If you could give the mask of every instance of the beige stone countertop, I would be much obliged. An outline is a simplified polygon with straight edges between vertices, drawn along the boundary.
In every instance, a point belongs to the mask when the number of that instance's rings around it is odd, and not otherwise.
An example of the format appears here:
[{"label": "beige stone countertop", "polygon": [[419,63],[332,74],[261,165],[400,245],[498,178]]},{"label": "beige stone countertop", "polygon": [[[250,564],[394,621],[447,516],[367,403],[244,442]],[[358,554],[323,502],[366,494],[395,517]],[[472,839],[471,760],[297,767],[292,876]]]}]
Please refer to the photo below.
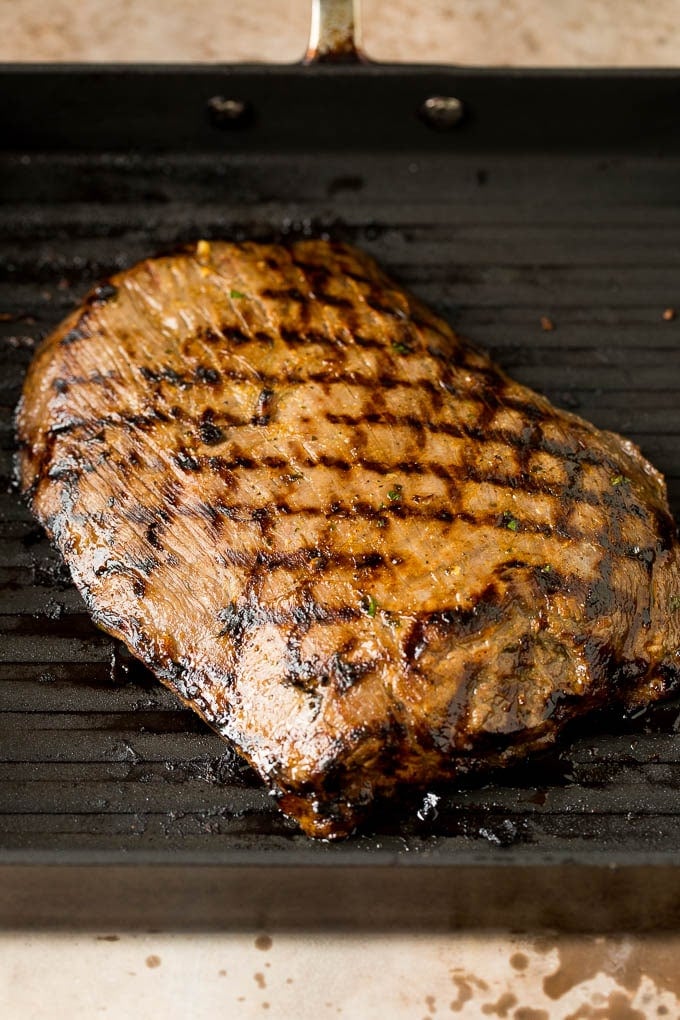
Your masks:
[{"label": "beige stone countertop", "polygon": [[[368,55],[378,60],[509,65],[617,66],[680,66],[680,0],[658,0],[653,4],[634,0],[363,0],[363,38]],[[246,3],[223,0],[119,0],[115,4],[97,0],[0,0],[0,61],[294,61],[302,55],[307,41],[310,0],[250,0]]]},{"label": "beige stone countertop", "polygon": [[[116,1020],[161,1017],[165,1020],[211,1020],[215,1018],[290,1020],[423,1020],[501,1018],[513,1020],[639,1020],[680,1017],[680,936],[558,937],[473,933],[445,935],[285,935],[257,931],[203,935],[149,934],[97,931],[87,934],[28,934],[17,931],[0,934],[0,1019],[5,1020],[91,1020],[99,1016]],[[658,0],[653,6],[637,0],[403,0],[364,0],[364,46],[371,57],[383,60],[484,64],[590,66],[680,66],[680,0]],[[0,61],[294,61],[305,49],[309,9],[306,0],[254,0],[239,4],[223,0],[117,0],[0,0]]]},{"label": "beige stone countertop", "polygon": [[447,936],[409,935],[283,935],[255,932],[187,936],[168,934],[135,935],[104,931],[83,935],[0,935],[0,1015],[5,1020],[89,1020],[99,1017],[118,1020],[208,1020],[228,1018],[247,1020],[483,1020],[488,1017],[518,1020],[676,1020],[680,1015],[680,938],[527,937],[470,933]]}]

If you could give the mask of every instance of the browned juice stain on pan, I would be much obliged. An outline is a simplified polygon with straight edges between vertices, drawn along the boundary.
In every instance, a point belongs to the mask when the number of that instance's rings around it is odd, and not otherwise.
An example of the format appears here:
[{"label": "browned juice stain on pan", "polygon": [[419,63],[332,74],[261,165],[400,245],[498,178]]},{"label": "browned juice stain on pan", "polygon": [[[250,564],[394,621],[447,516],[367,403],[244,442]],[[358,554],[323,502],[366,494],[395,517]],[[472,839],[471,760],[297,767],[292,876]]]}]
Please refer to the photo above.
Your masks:
[{"label": "browned juice stain on pan", "polygon": [[254,941],[255,948],[261,951],[267,951],[271,949],[273,942],[272,937],[266,934],[261,934],[256,937]]},{"label": "browned juice stain on pan", "polygon": [[145,961],[147,968],[153,969],[158,968],[161,964],[161,959],[157,954],[152,954],[147,956]]},{"label": "browned juice stain on pan", "polygon": [[255,981],[260,989],[264,989],[266,986],[266,982],[264,974],[261,972],[256,972],[253,976]]}]

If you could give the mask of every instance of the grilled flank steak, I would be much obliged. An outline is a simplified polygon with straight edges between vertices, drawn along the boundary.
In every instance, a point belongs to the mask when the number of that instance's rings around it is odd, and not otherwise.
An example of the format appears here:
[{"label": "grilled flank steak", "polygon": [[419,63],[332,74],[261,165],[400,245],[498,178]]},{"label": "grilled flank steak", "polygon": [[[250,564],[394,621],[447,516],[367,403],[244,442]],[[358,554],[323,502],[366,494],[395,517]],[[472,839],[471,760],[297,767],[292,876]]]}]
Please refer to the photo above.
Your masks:
[{"label": "grilled flank steak", "polygon": [[385,275],[369,257],[344,245],[309,240],[288,246],[200,242],[185,253],[145,261],[100,286],[45,342],[30,368],[18,414],[21,481],[34,512],[60,549],[98,625],[121,640],[173,691],[244,754],[308,835],[343,836],[365,815],[376,795],[512,761],[550,743],[568,720],[605,703],[641,704],[670,690],[679,675],[680,578],[675,528],[668,509],[663,479],[630,442],[552,407],[546,399],[517,384]]}]

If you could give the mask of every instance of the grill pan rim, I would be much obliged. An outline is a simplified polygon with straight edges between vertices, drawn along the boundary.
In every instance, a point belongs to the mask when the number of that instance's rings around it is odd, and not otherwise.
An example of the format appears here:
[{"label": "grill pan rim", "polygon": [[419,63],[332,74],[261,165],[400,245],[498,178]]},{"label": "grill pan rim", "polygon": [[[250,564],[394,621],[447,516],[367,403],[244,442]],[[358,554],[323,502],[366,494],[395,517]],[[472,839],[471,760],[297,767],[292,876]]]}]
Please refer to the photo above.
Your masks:
[{"label": "grill pan rim", "polygon": [[[83,108],[91,99],[85,95],[63,117],[70,130],[58,143],[50,132],[46,107],[64,97],[52,87],[60,82],[73,97],[84,90],[79,80],[99,77],[108,89],[122,83],[137,85],[143,80],[156,87],[161,79],[173,80],[178,91],[183,83],[262,83],[300,84],[311,95],[317,82],[340,83],[339,103],[347,101],[346,84],[363,89],[367,83],[401,82],[408,97],[451,85],[459,89],[483,84],[489,91],[479,109],[496,97],[507,113],[518,100],[517,94],[508,96],[507,85],[533,89],[553,85],[562,88],[552,112],[558,121],[561,110],[568,114],[550,138],[540,137],[540,124],[525,122],[513,138],[502,132],[496,119],[489,123],[490,138],[482,116],[478,117],[478,133],[434,133],[417,121],[412,105],[385,122],[384,134],[376,133],[375,104],[384,100],[377,89],[364,122],[355,124],[350,146],[390,152],[400,137],[415,151],[451,157],[489,150],[548,154],[551,146],[576,152],[615,149],[655,158],[663,142],[671,154],[680,151],[680,127],[668,121],[664,107],[636,138],[626,135],[623,121],[615,121],[596,138],[589,132],[590,120],[599,110],[597,90],[603,103],[612,99],[612,86],[642,93],[641,107],[650,102],[658,90],[662,103],[669,103],[680,91],[680,72],[672,69],[512,69],[456,68],[426,65],[384,65],[304,67],[280,65],[4,65],[0,66],[0,85],[6,93],[30,80],[45,96],[42,107],[22,102],[8,113],[11,128],[2,133],[2,152],[103,152],[97,137],[83,140]],[[481,868],[498,888],[523,866],[540,869],[563,868],[573,875],[591,870],[600,876],[602,891],[607,889],[606,875],[640,867],[642,874],[665,876],[667,887],[666,918],[680,900],[680,851],[671,849],[666,853],[601,851],[581,851],[552,855],[526,847],[471,852],[473,860],[455,850],[444,858],[400,857],[395,852],[347,850],[348,862],[342,861],[345,851],[328,848],[293,861],[284,857],[277,863],[277,851],[254,852],[243,857],[232,851],[203,860],[197,853],[172,851],[157,854],[146,851],[0,851],[0,867],[6,879],[12,871],[16,879],[0,883],[0,923],[8,923],[17,902],[9,887],[12,882],[30,899],[30,874],[100,864],[107,868],[160,869],[175,863],[190,873],[213,866],[227,870],[245,868],[256,879],[270,868],[294,872],[318,868],[327,874],[360,868],[375,875],[390,870],[395,873],[394,895],[399,896],[399,877],[405,870],[442,871],[453,889],[470,869]],[[251,135],[215,133],[202,121],[203,107],[186,105],[177,111],[178,118],[202,120],[191,136],[196,152],[223,153],[227,159],[244,151],[272,152],[272,139],[256,125]],[[641,877],[631,882],[630,896],[611,906],[612,924],[631,916],[644,885]],[[550,916],[568,929],[585,903],[574,894],[573,905],[560,915],[553,902],[545,907],[543,922],[550,924]],[[155,137],[153,123],[147,141],[148,151],[177,151],[178,144],[162,125]],[[310,149],[309,130],[288,137],[285,150]],[[342,152],[346,143],[339,133],[337,139],[325,138],[322,146]],[[45,904],[39,910],[36,900],[23,916],[45,919]],[[586,118],[579,109],[586,89],[594,101]],[[55,885],[53,919],[60,919]],[[163,887],[159,873],[155,894]],[[626,91],[618,99],[625,106]],[[259,898],[252,896],[253,911]],[[402,923],[410,922],[403,910]],[[573,134],[581,131],[581,143]]]}]

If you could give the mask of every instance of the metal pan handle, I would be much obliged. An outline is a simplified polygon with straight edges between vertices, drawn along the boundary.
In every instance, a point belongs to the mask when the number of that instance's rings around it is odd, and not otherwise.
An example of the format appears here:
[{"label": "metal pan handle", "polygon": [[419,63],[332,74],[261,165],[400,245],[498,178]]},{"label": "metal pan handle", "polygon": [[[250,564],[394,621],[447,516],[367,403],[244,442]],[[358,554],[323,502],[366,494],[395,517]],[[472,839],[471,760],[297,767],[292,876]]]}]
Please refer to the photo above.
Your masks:
[{"label": "metal pan handle", "polygon": [[303,63],[308,64],[331,63],[357,63],[366,62],[360,47],[360,0],[312,0],[312,16],[308,48]]}]

